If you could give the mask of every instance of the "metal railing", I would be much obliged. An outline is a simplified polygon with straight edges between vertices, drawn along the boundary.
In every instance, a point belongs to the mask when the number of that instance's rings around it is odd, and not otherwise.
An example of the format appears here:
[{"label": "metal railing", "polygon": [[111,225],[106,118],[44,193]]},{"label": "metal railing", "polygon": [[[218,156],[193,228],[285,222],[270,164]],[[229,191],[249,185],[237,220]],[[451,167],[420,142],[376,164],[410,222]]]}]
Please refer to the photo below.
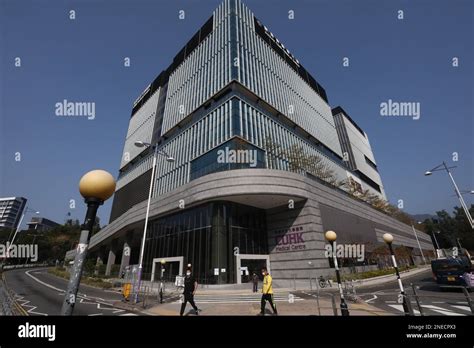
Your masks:
[{"label": "metal railing", "polygon": [[[441,299],[446,300],[446,296],[444,295],[428,294],[430,295],[420,295],[417,291],[420,287],[410,282],[410,285],[413,293],[412,295],[408,294],[406,296],[409,300],[414,299],[418,309],[420,316],[425,316],[426,314],[423,308],[423,304],[421,303],[420,299],[427,298],[437,298]],[[455,289],[461,289],[464,295],[467,304],[471,311],[471,315],[474,315],[474,304],[470,296],[468,289],[464,286],[444,286],[444,288]],[[415,315],[413,308],[411,313],[411,315]]]}]

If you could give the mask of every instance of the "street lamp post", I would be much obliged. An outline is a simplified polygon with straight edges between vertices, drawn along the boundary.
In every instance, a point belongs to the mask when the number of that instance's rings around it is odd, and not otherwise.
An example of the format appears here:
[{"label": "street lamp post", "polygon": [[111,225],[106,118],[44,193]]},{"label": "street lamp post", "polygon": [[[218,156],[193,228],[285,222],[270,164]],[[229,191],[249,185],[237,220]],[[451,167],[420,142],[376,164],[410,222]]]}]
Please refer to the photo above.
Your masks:
[{"label": "street lamp post", "polygon": [[[35,235],[28,234],[27,236],[33,236],[32,246],[33,245],[34,247],[35,241],[38,236],[37,234]],[[30,258],[27,257],[25,261],[24,267],[26,267],[27,263]],[[41,235],[38,237],[42,237]]]},{"label": "street lamp post", "polygon": [[[138,278],[138,287],[137,291],[135,295],[135,303],[139,302],[138,301],[138,294],[140,290],[142,277],[143,260],[147,231],[149,215],[151,200],[154,184],[155,174],[155,169],[158,155],[165,156],[168,162],[174,162],[174,158],[170,156],[163,150],[159,150],[157,144],[154,147],[151,177],[150,185],[145,218],[143,234],[140,249],[139,261]],[[142,141],[136,141],[134,146],[141,147],[152,147],[151,143],[147,143]]]},{"label": "street lamp post", "polygon": [[439,244],[437,240],[436,235],[436,234],[441,232],[438,231],[433,231],[432,234],[434,238],[436,245],[438,251],[440,249]]},{"label": "street lamp post", "polygon": [[[312,291],[312,272],[310,269],[309,274],[310,288]],[[309,267],[313,266],[314,269],[314,267],[312,261],[308,261],[308,265]],[[316,278],[315,279],[316,281]]]},{"label": "street lamp post", "polygon": [[405,294],[402,282],[400,276],[396,260],[392,246],[393,239],[394,239],[392,235],[388,233],[383,234],[383,239],[387,245],[388,245],[396,275],[400,290],[400,294],[402,297],[404,311],[406,316],[412,316],[413,314],[413,310],[411,306],[410,300],[408,300]]},{"label": "street lamp post", "polygon": [[331,250],[333,258],[338,286],[340,295],[341,302],[340,306],[341,310],[341,315],[344,316],[348,316],[350,315],[347,304],[346,304],[342,287],[341,282],[338,264],[335,250],[334,249],[334,243],[337,238],[337,234],[333,231],[327,231],[325,234],[325,239],[329,242],[331,246]]},{"label": "street lamp post", "polygon": [[115,180],[111,174],[102,170],[94,170],[85,174],[81,179],[79,183],[79,191],[84,198],[87,205],[87,210],[84,222],[82,226],[79,243],[76,249],[76,253],[73,267],[71,271],[70,278],[61,311],[61,315],[72,315],[74,308],[85,261],[87,255],[89,240],[89,235],[92,231],[96,218],[98,208],[106,200],[112,196],[115,190]]},{"label": "street lamp post", "polygon": [[163,258],[160,262],[161,266],[160,279],[160,290],[159,288],[160,303],[163,303],[163,294],[164,288],[163,279],[165,268],[165,264],[166,262]]},{"label": "street lamp post", "polygon": [[21,227],[22,222],[27,212],[32,212],[36,214],[40,214],[40,212],[33,209],[31,209],[27,206],[26,206],[23,212],[14,234],[10,244],[13,244],[16,238],[16,236],[19,231]]},{"label": "street lamp post", "polygon": [[459,190],[457,185],[449,169],[454,168],[456,166],[450,167],[449,168],[443,160],[443,163],[430,170],[425,172],[425,176],[427,176],[432,175],[434,171],[446,170],[451,180],[455,190],[455,192],[458,198],[465,213],[469,223],[472,229],[474,229],[474,222],[472,217],[465,203],[461,193]]},{"label": "street lamp post", "polygon": [[419,247],[419,249],[421,253],[424,264],[426,265],[426,260],[421,247],[416,231],[414,227],[413,222],[411,225],[415,236],[416,238],[417,243]]}]

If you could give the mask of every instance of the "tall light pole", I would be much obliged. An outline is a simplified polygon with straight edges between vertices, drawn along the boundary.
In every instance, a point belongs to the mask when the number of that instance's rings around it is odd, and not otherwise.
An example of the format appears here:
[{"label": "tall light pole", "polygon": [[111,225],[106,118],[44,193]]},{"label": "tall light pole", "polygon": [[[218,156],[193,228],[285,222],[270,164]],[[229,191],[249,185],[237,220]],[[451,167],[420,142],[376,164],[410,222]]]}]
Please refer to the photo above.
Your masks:
[{"label": "tall light pole", "polygon": [[80,239],[76,249],[76,253],[73,267],[71,271],[70,278],[61,311],[61,315],[72,315],[76,301],[76,298],[79,287],[84,265],[87,255],[89,240],[89,236],[92,232],[95,221],[98,208],[106,200],[112,196],[115,190],[115,180],[111,174],[102,170],[94,170],[85,174],[81,179],[79,183],[79,191],[84,198],[87,205],[87,210],[85,219],[81,229]]},{"label": "tall light pole", "polygon": [[432,232],[436,245],[438,251],[440,249],[439,244],[436,237],[436,233],[440,234],[439,233],[441,232],[438,231],[434,231]]},{"label": "tall light pole", "polygon": [[425,172],[425,176],[428,176],[433,174],[433,172],[442,170],[446,170],[451,180],[455,190],[455,192],[458,198],[465,213],[469,223],[472,229],[474,229],[474,222],[472,217],[466,204],[465,203],[461,193],[459,190],[457,185],[449,169],[455,168],[455,166],[449,168],[443,160],[443,163],[430,170]]},{"label": "tall light pole", "polygon": [[[414,227],[414,226],[413,222],[411,225],[415,236],[416,238],[417,243],[419,247],[419,249],[421,253],[424,264],[426,265],[426,260],[421,247],[416,231]],[[420,222],[417,223],[420,224]]]},{"label": "tall light pole", "polygon": [[338,285],[340,296],[341,302],[340,306],[341,310],[341,315],[344,316],[349,316],[349,312],[348,307],[345,301],[343,290],[342,288],[340,276],[338,264],[336,255],[336,251],[334,249],[334,243],[337,238],[337,234],[333,231],[327,231],[325,234],[325,239],[330,243],[331,247],[331,251],[335,268],[337,283],[338,281]]},{"label": "tall light pole", "polygon": [[392,246],[393,239],[394,239],[392,235],[388,233],[383,234],[383,239],[388,246],[392,259],[394,270],[395,268],[396,275],[400,290],[400,294],[402,297],[402,301],[405,314],[405,315],[409,316],[413,315],[413,312],[410,301],[406,296],[399,272],[396,260]]},{"label": "tall light pole", "polygon": [[9,256],[9,252],[14,243],[14,242],[19,231],[21,226],[22,221],[25,216],[27,212],[33,212],[36,214],[40,214],[40,212],[29,208],[26,205],[25,208],[18,224],[14,234],[11,241],[9,243],[6,254],[7,254],[7,258]]},{"label": "tall light pole", "polygon": [[[35,241],[38,236],[38,234],[33,235],[31,234],[26,235],[29,236],[33,236],[32,246],[33,245],[35,244]],[[24,267],[25,266],[26,266],[29,259],[28,256],[25,261]],[[42,237],[42,235],[39,235],[39,237]]]},{"label": "tall light pole", "polygon": [[[147,232],[148,223],[150,206],[153,189],[154,185],[155,173],[155,169],[158,155],[165,156],[168,162],[174,162],[174,158],[169,155],[163,150],[159,150],[157,144],[152,148],[154,148],[151,177],[150,185],[145,218],[144,228],[140,250],[139,260],[138,279],[138,289],[135,295],[135,303],[139,302],[138,301],[138,293],[140,290],[142,274],[143,262],[145,244]],[[142,141],[136,141],[134,146],[141,147],[152,147],[151,143],[147,143]]]},{"label": "tall light pole", "polygon": [[163,303],[163,298],[164,286],[163,279],[165,270],[165,266],[166,262],[163,258],[160,262],[161,267],[160,274],[160,286],[159,291],[160,303]]}]

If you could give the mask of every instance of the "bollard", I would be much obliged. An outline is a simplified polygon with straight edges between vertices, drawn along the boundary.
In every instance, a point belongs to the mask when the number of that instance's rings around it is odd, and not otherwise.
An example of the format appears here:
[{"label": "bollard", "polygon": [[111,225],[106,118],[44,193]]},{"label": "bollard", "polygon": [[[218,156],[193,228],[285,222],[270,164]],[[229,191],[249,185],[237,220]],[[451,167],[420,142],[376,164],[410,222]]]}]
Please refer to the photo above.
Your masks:
[{"label": "bollard", "polygon": [[334,316],[335,316],[339,315],[337,313],[337,309],[335,300],[334,295],[331,294],[331,300],[333,308]]},{"label": "bollard", "polygon": [[464,286],[463,285],[462,289],[465,296],[468,304],[471,310],[472,314],[474,314],[474,308],[473,304],[469,295],[469,293],[466,287]]},{"label": "bollard", "polygon": [[424,315],[423,312],[422,308],[420,304],[418,296],[416,292],[416,287],[413,283],[409,284],[411,285],[415,298],[421,317],[422,316]]},{"label": "bollard", "polygon": [[315,277],[315,283],[317,291],[317,299],[318,311],[318,315],[321,316],[321,312],[319,298],[319,287],[318,283]]}]

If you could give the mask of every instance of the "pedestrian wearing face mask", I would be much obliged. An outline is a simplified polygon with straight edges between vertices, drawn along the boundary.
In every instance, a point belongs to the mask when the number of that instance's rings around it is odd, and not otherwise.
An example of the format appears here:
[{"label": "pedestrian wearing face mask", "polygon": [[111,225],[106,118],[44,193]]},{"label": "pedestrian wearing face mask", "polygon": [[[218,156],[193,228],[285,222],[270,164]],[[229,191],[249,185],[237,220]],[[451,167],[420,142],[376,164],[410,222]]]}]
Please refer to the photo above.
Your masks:
[{"label": "pedestrian wearing face mask", "polygon": [[263,281],[262,293],[261,306],[261,310],[259,314],[260,315],[265,315],[265,308],[267,300],[269,302],[274,313],[274,315],[278,315],[277,309],[273,299],[272,277],[271,277],[266,268],[262,268],[262,274],[264,278]]},{"label": "pedestrian wearing face mask", "polygon": [[198,284],[196,280],[192,274],[191,268],[188,267],[184,281],[184,289],[183,296],[184,298],[181,306],[180,315],[183,316],[187,302],[189,302],[193,308],[195,312],[197,316],[201,310],[197,308],[197,307],[194,301],[194,296],[196,289],[197,291]]}]

